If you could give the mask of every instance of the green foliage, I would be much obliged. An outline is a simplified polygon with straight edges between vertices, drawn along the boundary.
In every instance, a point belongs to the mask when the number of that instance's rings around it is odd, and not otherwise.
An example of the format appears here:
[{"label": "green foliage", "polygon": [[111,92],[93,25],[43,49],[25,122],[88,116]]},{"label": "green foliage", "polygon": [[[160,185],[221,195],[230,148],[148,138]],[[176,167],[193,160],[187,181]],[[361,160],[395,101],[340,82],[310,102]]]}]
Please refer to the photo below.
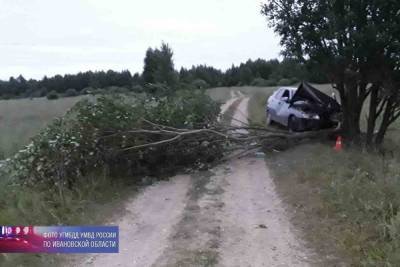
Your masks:
[{"label": "green foliage", "polygon": [[91,91],[91,94],[96,95],[100,95],[107,94],[107,91],[103,88],[96,88],[98,89],[93,89],[95,90]]},{"label": "green foliage", "polygon": [[[302,208],[311,221],[315,221],[310,235],[321,235],[325,238],[332,237],[338,248],[351,257],[354,266],[400,266],[400,248],[399,244],[400,226],[399,222],[400,206],[400,176],[399,159],[350,149],[337,153],[329,146],[321,143],[298,147],[277,156],[279,160],[271,165],[278,180],[286,179],[288,193],[297,207],[306,206]],[[315,241],[325,243],[326,239]],[[314,196],[308,200],[309,195]]]},{"label": "green foliage", "polygon": [[47,95],[47,89],[43,87],[36,90],[33,90],[33,91],[30,96],[32,98],[39,97],[43,97]]},{"label": "green foliage", "polygon": [[173,53],[171,48],[166,43],[162,43],[161,47],[160,49],[156,48],[156,49],[149,48],[146,53],[144,61],[144,65],[143,78],[144,82],[150,84],[159,83],[164,84],[168,86],[176,86],[178,76],[174,69],[173,59]]},{"label": "green foliage", "polygon": [[287,86],[292,85],[292,80],[284,78],[280,80],[279,80],[277,84],[279,86]]},{"label": "green foliage", "polygon": [[[130,151],[123,153],[122,149],[130,146],[159,141],[158,135],[144,135],[122,132],[139,128],[154,130],[159,128],[149,128],[148,124],[143,122],[143,118],[175,127],[206,127],[215,121],[219,112],[219,106],[201,91],[197,90],[189,92],[181,91],[174,95],[159,97],[140,95],[135,98],[119,95],[110,96],[106,95],[80,101],[63,117],[55,120],[39,134],[32,139],[31,143],[6,162],[0,171],[0,220],[3,224],[16,225],[53,225],[94,224],[101,223],[108,214],[113,214],[118,203],[128,195],[132,197],[132,189],[145,183],[142,178],[151,175],[164,176],[181,169],[201,167],[220,157],[223,149],[219,143],[212,143],[210,137],[199,136],[195,140],[182,138],[177,142],[157,147]],[[0,255],[0,266],[56,266],[56,258],[21,255],[4,257]],[[61,101],[72,101],[65,99]]]},{"label": "green foliage", "polygon": [[192,128],[202,128],[212,124],[215,120],[219,113],[219,106],[208,96],[201,90],[192,91],[184,90],[180,90],[175,95],[167,97],[162,97],[154,102],[152,101],[148,102],[152,107],[151,112],[147,112],[146,117],[155,122],[165,125],[171,125],[175,127]]},{"label": "green foliage", "polygon": [[64,95],[67,97],[71,97],[76,96],[79,94],[76,90],[77,89],[71,88],[69,89],[67,89]]},{"label": "green foliage", "polygon": [[209,84],[205,81],[201,79],[197,79],[192,82],[192,86],[197,89],[205,89],[209,88]]},{"label": "green foliage", "polygon": [[194,66],[190,69],[181,68],[180,72],[179,73],[179,80],[181,84],[190,84],[194,81],[198,79],[204,80],[210,87],[214,87],[221,86],[223,82],[224,77],[224,73],[222,71],[212,67],[204,65],[197,65],[199,66]]},{"label": "green foliage", "polygon": [[136,93],[142,93],[144,90],[143,86],[139,85],[136,85],[132,86],[131,90]]},{"label": "green foliage", "polygon": [[45,76],[42,80],[37,80],[31,79],[26,81],[22,75],[16,78],[12,77],[7,81],[0,81],[0,96],[8,96],[12,98],[38,97],[45,96],[47,92],[55,91],[61,95],[65,94],[68,89],[74,88],[79,92],[88,87],[99,88],[104,88],[110,86],[116,86],[120,87],[129,86],[133,84],[138,84],[140,79],[136,79],[140,74],[136,74],[132,77],[129,71],[125,71],[117,72],[110,70],[106,72],[102,71],[94,72],[90,71],[82,72],[72,75],[56,75],[50,78]]},{"label": "green foliage", "polygon": [[95,89],[91,87],[88,87],[84,88],[81,92],[81,94],[85,95],[92,94],[95,90]]},{"label": "green foliage", "polygon": [[112,86],[108,87],[104,89],[106,93],[115,94],[125,94],[129,93],[129,89],[128,89],[124,87],[123,87]]},{"label": "green foliage", "polygon": [[[262,78],[255,78],[251,83],[252,87],[253,86],[261,87],[272,86],[269,81]],[[275,85],[277,84],[272,84]]]},{"label": "green foliage", "polygon": [[341,176],[332,174],[332,181],[325,190],[325,196],[329,204],[333,207],[340,217],[344,218],[354,226],[360,229],[362,235],[365,236],[365,240],[361,240],[355,236],[360,234],[356,232],[348,233],[348,239],[359,240],[357,246],[347,248],[353,250],[358,247],[359,249],[352,252],[363,254],[361,261],[364,265],[371,266],[398,266],[400,263],[399,255],[400,251],[399,237],[400,233],[399,221],[400,211],[400,182],[399,169],[394,164],[399,164],[391,160],[387,161],[383,159],[376,158],[375,162],[381,161],[383,169],[371,165],[368,160],[357,157],[358,162],[354,162],[354,157],[352,154],[352,167],[348,166],[344,167],[347,173]]},{"label": "green foliage", "polygon": [[58,93],[56,91],[52,91],[48,93],[47,92],[47,96],[46,94],[47,99],[52,100],[58,99],[59,97]]},{"label": "green foliage", "polygon": [[144,87],[144,92],[148,94],[158,96],[162,96],[167,95],[173,93],[170,89],[169,87],[164,84],[160,83],[155,83],[157,84],[146,84]]},{"label": "green foliage", "polygon": [[150,126],[143,122],[143,118],[168,126],[188,128],[199,127],[207,127],[215,121],[219,112],[219,106],[201,91],[192,92],[180,91],[176,95],[153,98],[142,97],[132,98],[113,96],[101,96],[94,101],[84,100],[77,103],[68,113],[65,117],[56,119],[38,135],[33,138],[31,143],[18,153],[7,165],[11,177],[18,182],[31,185],[38,184],[43,184],[58,188],[61,192],[66,188],[71,188],[76,181],[101,167],[108,168],[111,176],[119,176],[122,171],[124,175],[155,174],[172,171],[182,166],[210,161],[221,152],[219,145],[205,146],[198,146],[202,142],[200,137],[199,142],[180,140],[179,144],[173,144],[155,148],[149,148],[126,154],[120,152],[124,148],[158,140],[158,136],[133,135],[128,133],[107,137],[108,133],[116,133]]}]

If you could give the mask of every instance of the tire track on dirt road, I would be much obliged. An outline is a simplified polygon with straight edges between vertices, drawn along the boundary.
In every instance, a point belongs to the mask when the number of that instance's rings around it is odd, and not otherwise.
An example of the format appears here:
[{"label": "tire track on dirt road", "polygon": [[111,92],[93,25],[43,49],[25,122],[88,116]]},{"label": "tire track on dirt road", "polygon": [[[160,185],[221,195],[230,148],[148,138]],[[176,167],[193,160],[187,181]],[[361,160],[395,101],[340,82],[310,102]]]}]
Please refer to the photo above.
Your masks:
[{"label": "tire track on dirt road", "polygon": [[223,201],[225,205],[222,223],[223,232],[220,253],[220,262],[222,266],[309,266],[309,253],[302,242],[298,238],[290,223],[284,207],[275,190],[273,182],[263,159],[253,158],[246,158],[232,161],[229,165],[229,174],[225,177],[226,183]]},{"label": "tire track on dirt road", "polygon": [[[276,191],[275,186],[264,159],[248,157],[237,160],[233,160],[224,167],[229,170],[227,175],[223,179],[225,180],[223,197],[224,209],[222,215],[222,233],[221,246],[219,252],[221,266],[309,266],[313,252],[307,249],[296,233],[289,220],[285,208]],[[232,121],[233,126],[245,126],[248,122],[248,108],[249,98],[245,96],[239,106]]]},{"label": "tire track on dirt road", "polygon": [[113,222],[109,222],[109,224],[119,226],[120,237],[119,254],[93,254],[92,256],[83,258],[77,258],[71,261],[65,266],[97,266],[102,267],[123,266],[151,266],[169,244],[168,238],[172,235],[173,228],[180,220],[186,204],[187,192],[189,187],[190,179],[189,175],[179,175],[172,178],[168,181],[162,181],[146,188],[135,197],[127,201],[125,208],[125,214],[121,217]]},{"label": "tire track on dirt road", "polygon": [[[120,255],[99,255],[79,266],[215,266],[256,266],[310,266],[313,253],[305,247],[289,220],[285,207],[276,192],[274,184],[266,165],[264,159],[247,157],[222,164],[210,170],[171,178],[170,182],[161,182],[143,190],[140,195],[127,204],[127,208],[130,212],[116,223],[120,225]],[[247,124],[247,112],[248,98],[243,97],[235,116],[236,120]]]}]

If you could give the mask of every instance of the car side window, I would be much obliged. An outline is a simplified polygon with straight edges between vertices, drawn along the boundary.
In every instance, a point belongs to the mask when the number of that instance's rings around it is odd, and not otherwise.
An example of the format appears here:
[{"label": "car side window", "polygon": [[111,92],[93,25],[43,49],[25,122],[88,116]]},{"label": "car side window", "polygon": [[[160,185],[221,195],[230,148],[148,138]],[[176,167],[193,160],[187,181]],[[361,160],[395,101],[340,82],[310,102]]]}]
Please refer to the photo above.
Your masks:
[{"label": "car side window", "polygon": [[283,93],[282,97],[281,98],[287,97],[285,98],[290,99],[290,94],[289,90],[285,90]]}]

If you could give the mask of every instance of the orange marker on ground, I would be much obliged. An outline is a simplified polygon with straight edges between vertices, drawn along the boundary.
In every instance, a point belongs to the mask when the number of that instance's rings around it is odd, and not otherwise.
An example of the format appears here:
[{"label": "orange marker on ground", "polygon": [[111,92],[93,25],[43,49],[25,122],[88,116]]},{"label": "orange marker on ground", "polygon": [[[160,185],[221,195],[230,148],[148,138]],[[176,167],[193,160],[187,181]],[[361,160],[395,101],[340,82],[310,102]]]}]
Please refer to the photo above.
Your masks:
[{"label": "orange marker on ground", "polygon": [[336,142],[335,147],[334,145],[334,150],[337,151],[341,151],[343,147],[342,146],[342,137],[340,136],[338,136]]}]

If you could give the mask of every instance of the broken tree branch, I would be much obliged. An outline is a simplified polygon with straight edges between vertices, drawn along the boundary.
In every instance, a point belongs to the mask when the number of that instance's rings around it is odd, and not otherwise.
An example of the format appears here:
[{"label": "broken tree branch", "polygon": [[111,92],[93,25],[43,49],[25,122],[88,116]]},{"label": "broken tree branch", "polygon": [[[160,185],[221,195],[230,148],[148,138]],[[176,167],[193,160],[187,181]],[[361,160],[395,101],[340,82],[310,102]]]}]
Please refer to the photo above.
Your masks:
[{"label": "broken tree branch", "polygon": [[274,143],[284,140],[292,142],[294,140],[309,139],[324,138],[339,131],[339,127],[335,129],[296,133],[291,133],[286,131],[260,127],[252,127],[248,126],[240,127],[226,127],[219,125],[213,128],[195,129],[180,129],[166,126],[144,120],[149,127],[148,129],[135,129],[113,133],[104,136],[103,139],[120,136],[128,140],[127,144],[137,143],[139,144],[123,147],[120,151],[130,151],[178,143],[184,141],[194,144],[205,141],[210,142],[230,142],[235,143],[244,150],[265,147],[268,142],[272,147]]}]

